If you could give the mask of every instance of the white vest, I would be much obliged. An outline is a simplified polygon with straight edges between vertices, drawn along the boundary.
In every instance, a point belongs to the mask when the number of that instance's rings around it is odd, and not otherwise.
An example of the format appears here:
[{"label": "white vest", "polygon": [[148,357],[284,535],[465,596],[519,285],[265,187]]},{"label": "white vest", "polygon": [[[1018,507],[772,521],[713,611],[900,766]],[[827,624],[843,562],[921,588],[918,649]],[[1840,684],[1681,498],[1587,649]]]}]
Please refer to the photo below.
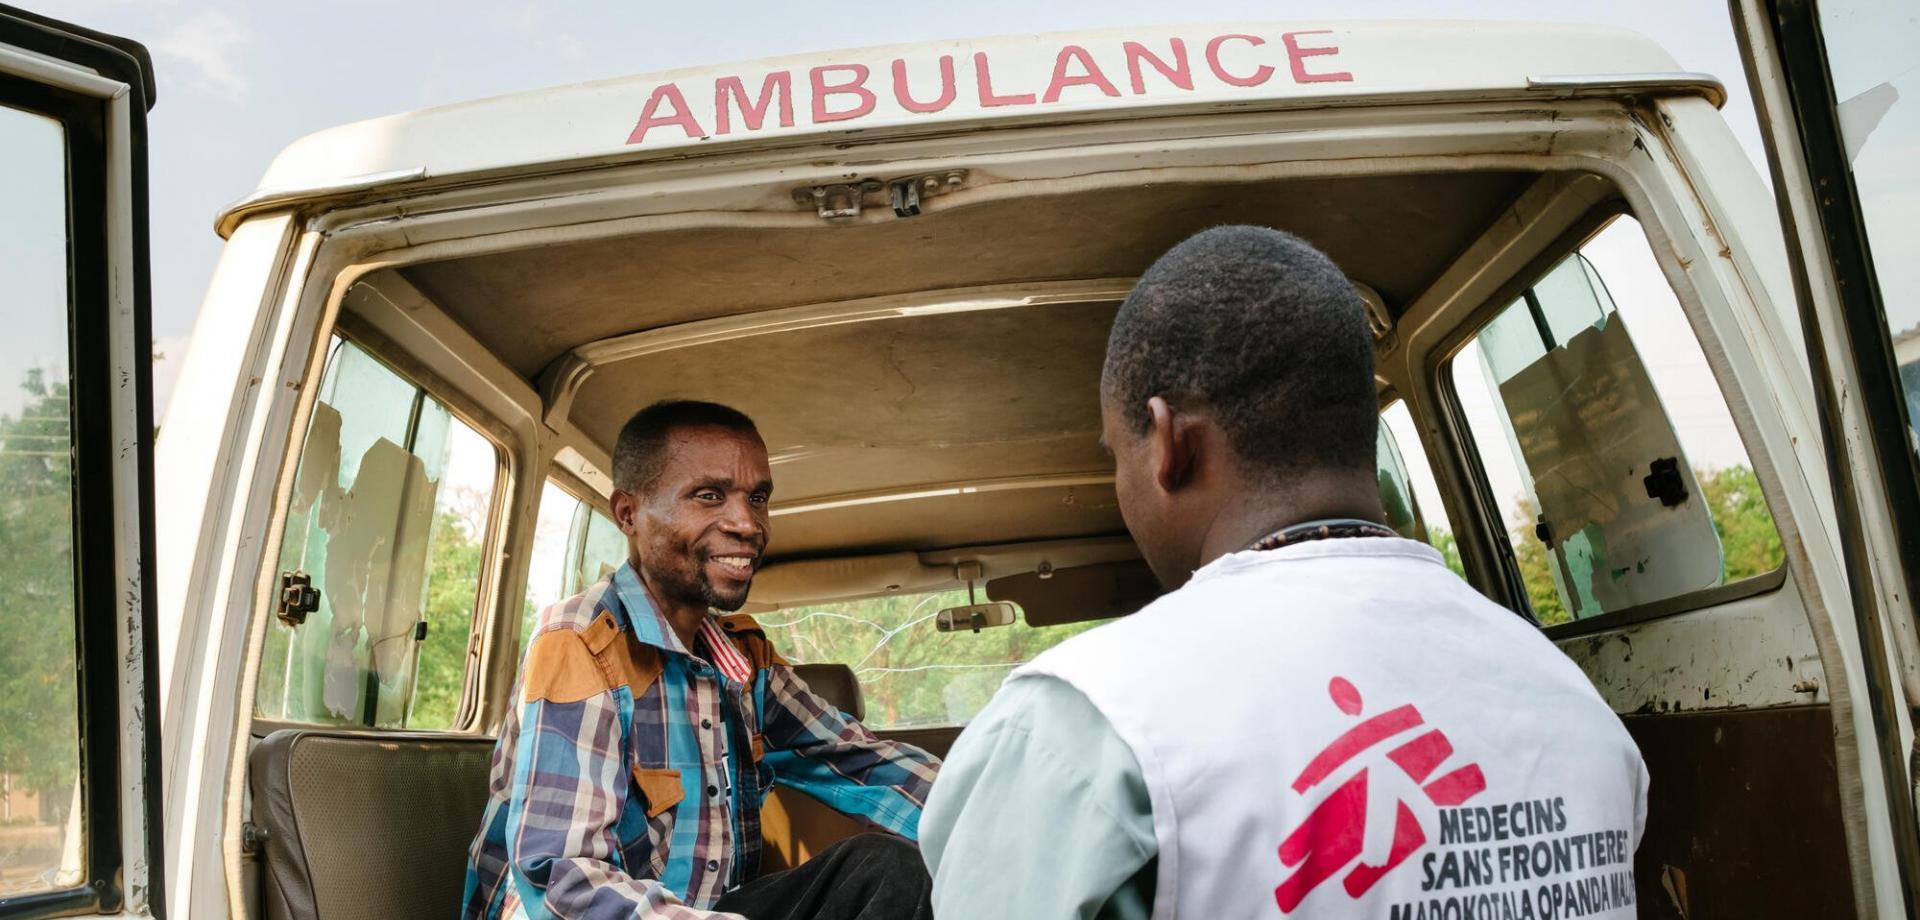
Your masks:
[{"label": "white vest", "polygon": [[1135,754],[1148,789],[1159,850],[1154,917],[1202,920],[1287,916],[1454,920],[1461,918],[1635,917],[1632,859],[1644,825],[1647,776],[1637,746],[1582,672],[1535,628],[1474,592],[1427,545],[1400,539],[1355,538],[1305,542],[1273,551],[1233,553],[1201,569],[1188,584],[1132,616],[1061,644],[1012,675],[1053,675],[1085,692]]}]

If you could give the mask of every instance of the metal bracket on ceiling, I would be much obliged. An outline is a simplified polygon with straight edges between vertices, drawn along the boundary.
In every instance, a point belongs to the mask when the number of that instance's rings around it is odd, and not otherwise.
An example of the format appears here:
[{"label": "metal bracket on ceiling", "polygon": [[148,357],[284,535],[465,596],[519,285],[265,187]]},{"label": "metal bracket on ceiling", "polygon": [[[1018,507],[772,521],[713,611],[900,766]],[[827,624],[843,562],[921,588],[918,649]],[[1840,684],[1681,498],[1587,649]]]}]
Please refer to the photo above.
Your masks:
[{"label": "metal bracket on ceiling", "polygon": [[889,205],[897,217],[911,217],[921,214],[923,200],[961,188],[967,180],[967,170],[948,170],[942,172],[884,180],[870,178],[847,182],[800,187],[792,190],[792,197],[796,204],[815,207],[817,216],[824,220],[841,221],[860,217],[865,209],[867,196],[886,189]]}]

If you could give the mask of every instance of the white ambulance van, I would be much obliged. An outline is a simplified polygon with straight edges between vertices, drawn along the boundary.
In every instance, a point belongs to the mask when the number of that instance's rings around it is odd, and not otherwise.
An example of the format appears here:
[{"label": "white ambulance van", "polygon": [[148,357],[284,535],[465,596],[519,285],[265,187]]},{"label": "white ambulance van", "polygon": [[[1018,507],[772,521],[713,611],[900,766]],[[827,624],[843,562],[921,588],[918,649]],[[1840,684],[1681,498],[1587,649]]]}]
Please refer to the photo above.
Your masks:
[{"label": "white ambulance van", "polygon": [[[1766,181],[1722,120],[1723,88],[1637,35],[1612,29],[1455,22],[1225,24],[961,40],[780,58],[530,92],[342,126],[297,141],[214,226],[227,241],[157,440],[149,406],[146,134],[153,70],[139,45],[0,8],[0,613],[0,916],[453,917],[499,727],[533,610],[594,580],[625,553],[606,516],[609,446],[626,415],[661,397],[717,399],[757,418],[775,461],[774,539],[748,608],[815,686],[881,733],[942,752],[1011,667],[1064,637],[1139,607],[1154,591],[1118,514],[1098,432],[1096,383],[1109,321],[1133,278],[1173,242],[1223,222],[1286,228],[1331,254],[1369,309],[1378,343],[1382,506],[1403,533],[1433,542],[1473,587],[1535,622],[1587,672],[1639,741],[1653,776],[1647,835],[1633,864],[1636,909],[1647,917],[1916,917],[1920,903],[1914,788],[1920,660],[1909,582],[1920,559],[1920,490],[1902,370],[1894,280],[1913,277],[1873,129],[1914,115],[1893,89],[1902,19],[1866,22],[1861,3],[1736,0],[1733,13],[1773,163]],[[769,868],[803,858],[847,831],[817,803],[781,790],[768,805]],[[1462,905],[1439,890],[1404,917],[1459,917]],[[1010,615],[956,620],[938,612],[985,597]],[[1848,105],[1863,69],[1891,91]],[[1580,916],[1576,902],[1541,896],[1539,916]]]}]

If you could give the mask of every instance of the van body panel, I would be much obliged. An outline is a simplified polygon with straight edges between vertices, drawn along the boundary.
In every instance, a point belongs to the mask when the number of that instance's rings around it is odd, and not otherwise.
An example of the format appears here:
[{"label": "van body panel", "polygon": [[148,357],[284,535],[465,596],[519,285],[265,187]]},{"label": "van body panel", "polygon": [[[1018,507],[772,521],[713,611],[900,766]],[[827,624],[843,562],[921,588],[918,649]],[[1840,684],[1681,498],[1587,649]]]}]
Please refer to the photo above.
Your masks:
[{"label": "van body panel", "polygon": [[1913,527],[1920,500],[1920,461],[1916,459],[1880,278],[1873,265],[1872,242],[1895,244],[1880,257],[1905,258],[1899,238],[1870,239],[1864,209],[1888,204],[1862,197],[1853,150],[1842,135],[1834,62],[1856,55],[1876,69],[1905,66],[1859,44],[1861,33],[1826,32],[1837,20],[1869,25],[1881,20],[1845,2],[1831,3],[1833,17],[1814,4],[1743,0],[1731,9],[1768,150],[1779,218],[1785,229],[1792,279],[1809,353],[1848,584],[1829,596],[1837,608],[1845,600],[1856,627],[1865,677],[1856,729],[1869,792],[1861,818],[1874,839],[1870,880],[1886,912],[1920,913],[1920,826],[1914,804],[1915,732],[1913,706],[1920,701],[1915,615],[1911,591],[1920,557]]},{"label": "van body panel", "polygon": [[[651,154],[676,155],[761,141],[778,143],[935,130],[966,131],[994,125],[1064,123],[1085,115],[1104,120],[1122,111],[1141,114],[1384,102],[1442,95],[1558,98],[1581,90],[1554,77],[1570,74],[1600,80],[1676,74],[1677,65],[1659,46],[1627,30],[1547,25],[1434,21],[1397,23],[1313,23],[1141,28],[925,43],[795,56],[613,79],[452,105],[330,129],[295,142],[268,169],[254,197],[277,202],[292,193],[414,176],[426,181],[459,175],[500,174],[540,165],[604,165]],[[216,222],[223,233],[231,229],[233,213]]]},{"label": "van body panel", "polygon": [[186,917],[237,901],[239,880],[225,870],[239,855],[241,789],[228,783],[234,763],[244,762],[254,675],[252,669],[231,666],[258,653],[248,639],[255,610],[272,615],[270,600],[278,586],[262,575],[263,559],[280,537],[271,513],[281,477],[280,462],[321,317],[299,314],[298,299],[320,241],[317,234],[299,233],[283,215],[264,219],[247,233],[241,250],[253,258],[221,262],[206,305],[212,322],[232,322],[211,338],[210,350],[196,350],[188,359],[214,363],[213,374],[183,369],[182,380],[207,390],[183,390],[172,405],[190,407],[194,394],[221,408],[178,434],[165,430],[159,440],[162,468],[182,476],[183,492],[205,483],[204,512],[163,524],[161,544],[170,547],[164,565],[181,593],[179,642],[173,653],[167,716],[168,773],[171,909]]}]

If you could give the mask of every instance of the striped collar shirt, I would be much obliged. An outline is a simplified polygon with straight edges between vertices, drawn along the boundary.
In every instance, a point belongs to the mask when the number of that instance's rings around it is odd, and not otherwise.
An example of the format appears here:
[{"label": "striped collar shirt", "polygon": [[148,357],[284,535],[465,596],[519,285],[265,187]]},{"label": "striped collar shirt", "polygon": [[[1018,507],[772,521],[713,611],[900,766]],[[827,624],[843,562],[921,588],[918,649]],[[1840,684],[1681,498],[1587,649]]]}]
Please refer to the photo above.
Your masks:
[{"label": "striped collar shirt", "polygon": [[514,700],[493,755],[488,808],[470,854],[464,918],[628,916],[648,920],[682,920],[712,916],[706,909],[759,871],[761,803],[775,782],[795,788],[858,820],[913,839],[939,760],[916,748],[883,740],[809,690],[771,649],[749,617],[707,617],[687,650],[653,605],[630,566],[624,566],[591,588],[542,612],[525,657]]}]

